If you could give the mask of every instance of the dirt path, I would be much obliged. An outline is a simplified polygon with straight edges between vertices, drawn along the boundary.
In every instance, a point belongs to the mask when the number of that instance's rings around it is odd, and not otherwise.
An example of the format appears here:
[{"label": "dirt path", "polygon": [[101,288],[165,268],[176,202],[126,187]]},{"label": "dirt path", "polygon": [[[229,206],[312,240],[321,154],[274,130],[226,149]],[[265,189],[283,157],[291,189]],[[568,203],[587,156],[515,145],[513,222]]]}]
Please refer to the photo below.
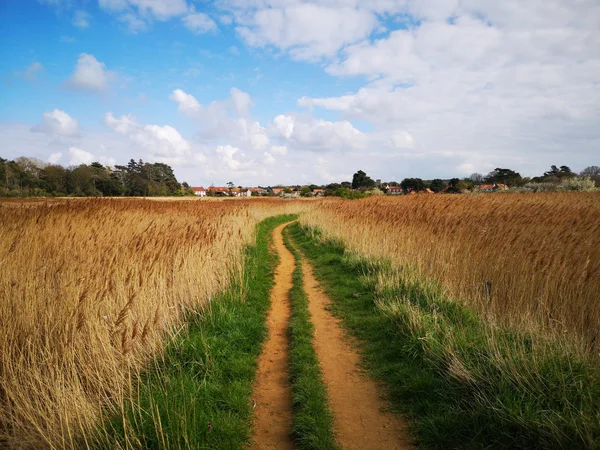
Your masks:
[{"label": "dirt path", "polygon": [[320,289],[309,264],[303,260],[304,287],[309,299],[309,308],[315,328],[315,350],[320,361],[329,395],[329,405],[334,417],[334,426],[338,442],[344,450],[385,449],[411,449],[410,436],[402,419],[395,414],[382,411],[386,404],[379,396],[379,386],[363,374],[359,366],[359,356],[348,341],[336,318],[324,308],[331,301]]},{"label": "dirt path", "polygon": [[288,379],[288,339],[287,330],[290,314],[289,292],[292,286],[292,276],[295,265],[293,256],[285,246],[283,241],[282,230],[288,224],[284,224],[277,227],[273,232],[274,245],[281,259],[275,273],[275,284],[271,292],[271,307],[267,316],[268,334],[268,339],[259,358],[257,377],[254,390],[254,398],[256,405],[254,412],[254,420],[253,449],[294,449],[291,437],[292,411],[292,398],[291,389]]}]

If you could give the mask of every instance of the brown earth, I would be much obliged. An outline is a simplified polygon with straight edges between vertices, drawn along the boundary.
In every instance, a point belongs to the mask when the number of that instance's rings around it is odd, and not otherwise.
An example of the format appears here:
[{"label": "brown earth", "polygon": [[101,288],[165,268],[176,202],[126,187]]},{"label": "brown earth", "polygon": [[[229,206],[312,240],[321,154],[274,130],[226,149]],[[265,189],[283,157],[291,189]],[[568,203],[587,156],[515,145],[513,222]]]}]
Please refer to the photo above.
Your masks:
[{"label": "brown earth", "polygon": [[289,345],[287,331],[290,314],[290,305],[289,292],[292,286],[292,276],[295,266],[293,256],[285,246],[283,241],[282,230],[288,224],[284,224],[277,227],[273,232],[274,245],[280,257],[280,262],[275,273],[275,284],[271,292],[271,307],[267,316],[268,334],[268,339],[259,358],[257,376],[254,391],[254,400],[256,404],[254,412],[254,423],[253,444],[252,449],[294,449],[291,437],[292,411],[292,400],[291,387],[288,379]]},{"label": "brown earth", "polygon": [[[303,260],[304,288],[309,299],[309,307],[315,331],[314,347],[321,365],[329,396],[329,406],[334,418],[334,427],[337,440],[343,450],[392,449],[412,449],[411,440],[404,421],[397,415],[386,410],[387,404],[379,395],[380,387],[360,370],[360,357],[345,334],[338,321],[326,308],[331,301],[320,289],[309,264]],[[292,395],[288,377],[289,349],[287,329],[291,311],[289,292],[292,286],[292,276],[295,266],[294,257],[284,245],[282,231],[286,223],[273,230],[274,246],[280,257],[280,262],[275,273],[275,284],[271,292],[271,307],[267,316],[268,337],[259,360],[254,393],[255,406],[254,417],[253,449],[294,449],[291,437],[292,413]]]},{"label": "brown earth", "polygon": [[334,418],[334,427],[337,439],[342,449],[355,449],[359,450],[372,449],[409,449],[413,448],[406,424],[400,417],[386,410],[386,403],[379,395],[380,387],[360,370],[360,357],[345,335],[337,319],[325,308],[331,301],[320,289],[309,264],[303,260],[304,288],[309,299],[309,308],[314,326],[315,336],[314,345],[323,373],[329,396],[329,406]]}]

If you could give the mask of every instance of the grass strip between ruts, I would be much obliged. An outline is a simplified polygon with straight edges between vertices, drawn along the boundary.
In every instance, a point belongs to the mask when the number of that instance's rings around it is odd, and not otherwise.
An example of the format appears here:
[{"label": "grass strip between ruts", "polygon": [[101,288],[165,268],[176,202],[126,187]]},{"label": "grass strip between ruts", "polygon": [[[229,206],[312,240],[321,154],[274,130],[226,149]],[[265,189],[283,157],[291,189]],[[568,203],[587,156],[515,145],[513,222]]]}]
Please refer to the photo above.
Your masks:
[{"label": "grass strip between ruts", "polygon": [[332,301],[331,310],[358,340],[364,366],[378,379],[384,382],[392,407],[408,416],[419,445],[423,448],[600,448],[600,396],[598,368],[594,363],[565,353],[562,348],[507,329],[497,328],[491,332],[488,324],[467,308],[447,298],[436,285],[401,272],[398,286],[383,291],[377,288],[377,280],[385,279],[389,269],[388,264],[348,255],[341,243],[323,239],[317,230],[294,223],[288,227],[288,236],[310,261],[317,278]]},{"label": "grass strip between ruts", "polygon": [[282,215],[266,219],[257,225],[256,245],[247,247],[244,286],[233,286],[215,298],[202,310],[189,316],[187,331],[168,345],[162,358],[155,360],[134,385],[133,391],[122,407],[121,414],[104,423],[93,448],[175,449],[242,449],[250,442],[252,408],[251,401],[252,387],[263,342],[267,335],[266,318],[274,275],[279,258],[272,248],[272,232],[276,226],[294,219],[295,215]]},{"label": "grass strip between ruts", "polygon": [[313,346],[314,336],[314,328],[309,310],[309,301],[303,286],[303,276],[301,256],[289,239],[288,226],[284,230],[284,241],[286,246],[294,256],[295,262],[295,269],[293,273],[293,284],[290,292],[291,308],[291,315],[289,324],[290,350],[290,380],[292,389],[293,405],[293,437],[297,448],[301,450],[331,450],[339,448],[336,443],[333,428],[333,417],[328,405],[328,397],[319,361]]}]

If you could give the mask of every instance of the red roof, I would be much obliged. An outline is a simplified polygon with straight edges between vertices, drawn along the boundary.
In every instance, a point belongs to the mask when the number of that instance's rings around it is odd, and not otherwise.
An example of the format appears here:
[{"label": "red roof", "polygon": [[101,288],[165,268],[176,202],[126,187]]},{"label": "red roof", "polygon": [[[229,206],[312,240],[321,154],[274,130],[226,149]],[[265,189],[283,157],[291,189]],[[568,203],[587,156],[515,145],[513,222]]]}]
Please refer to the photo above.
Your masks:
[{"label": "red roof", "polygon": [[203,192],[207,190],[204,187],[200,186],[201,187],[191,187],[191,189],[195,192]]}]

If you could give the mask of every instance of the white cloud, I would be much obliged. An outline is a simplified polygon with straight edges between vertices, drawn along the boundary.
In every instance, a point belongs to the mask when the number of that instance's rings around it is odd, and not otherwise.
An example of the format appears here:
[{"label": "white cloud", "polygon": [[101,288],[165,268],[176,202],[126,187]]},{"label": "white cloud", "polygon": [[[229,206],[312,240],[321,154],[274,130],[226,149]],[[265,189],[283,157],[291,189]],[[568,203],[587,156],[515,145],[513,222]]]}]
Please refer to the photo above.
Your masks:
[{"label": "white cloud", "polygon": [[229,145],[217,146],[216,153],[220,155],[222,160],[226,165],[230,169],[234,171],[238,170],[241,167],[242,163],[238,160],[234,158],[234,155],[239,152],[239,148]]},{"label": "white cloud", "polygon": [[294,117],[282,115],[277,115],[274,120],[274,125],[276,129],[284,138],[289,139],[294,131],[294,124],[295,120]]},{"label": "white cloud", "polygon": [[175,165],[188,164],[201,161],[203,157],[193,153],[191,144],[174,128],[168,125],[161,126],[157,125],[144,125],[139,123],[130,116],[123,116],[119,119],[115,118],[111,112],[105,114],[105,124],[121,135],[125,136],[138,146],[142,150],[153,158],[162,162]]},{"label": "white cloud", "polygon": [[306,2],[293,1],[285,3],[275,2],[253,10],[249,8],[242,13],[238,13],[238,32],[248,45],[258,47],[269,45],[288,51],[296,58],[309,60],[326,56],[333,56],[342,46],[367,38],[378,25],[377,15],[367,9],[341,4],[324,4],[327,2]]},{"label": "white cloud", "polygon": [[79,130],[78,122],[65,112],[55,108],[53,111],[45,112],[41,123],[32,127],[32,131],[46,133],[61,136],[73,136],[78,134]]},{"label": "white cloud", "polygon": [[272,146],[270,150],[270,153],[274,155],[281,156],[286,155],[288,152],[288,150],[286,146]]},{"label": "white cloud", "polygon": [[264,164],[272,166],[273,165],[275,165],[276,161],[276,160],[271,153],[267,152],[264,152],[263,156],[263,160]]},{"label": "white cloud", "polygon": [[69,164],[75,166],[83,164],[90,164],[95,159],[93,154],[76,147],[70,147],[69,150],[70,159],[69,160]]},{"label": "white cloud", "polygon": [[188,14],[182,18],[182,22],[187,29],[196,34],[203,34],[208,32],[215,31],[217,27],[216,23],[207,15],[203,13],[198,13],[193,11]]},{"label": "white cloud", "polygon": [[234,87],[230,89],[230,95],[236,112],[241,115],[247,115],[249,112],[249,108],[251,104],[251,100],[249,94],[238,89]]},{"label": "white cloud", "polygon": [[99,0],[99,6],[107,11],[118,15],[118,20],[126,24],[130,32],[135,33],[147,30],[153,20],[165,21],[175,17],[182,16],[188,12],[188,6],[185,0]]},{"label": "white cloud", "polygon": [[52,164],[56,164],[59,163],[59,162],[62,157],[62,153],[60,152],[53,152],[55,153],[51,153],[48,158],[48,162]]},{"label": "white cloud", "polygon": [[99,62],[92,54],[81,53],[79,56],[73,75],[67,80],[66,85],[72,88],[99,92],[107,90],[110,82],[116,80],[116,73],[106,70],[106,66],[103,62]]},{"label": "white cloud", "polygon": [[90,14],[83,10],[77,10],[74,15],[73,17],[73,21],[72,22],[74,26],[81,29],[85,29],[89,27],[90,18],[91,18]]},{"label": "white cloud", "polygon": [[277,133],[283,137],[289,145],[299,150],[319,151],[354,150],[359,150],[366,149],[369,141],[369,136],[357,129],[348,121],[338,121],[334,122],[316,119],[311,116],[299,116],[279,115],[274,120],[274,128],[273,132]]},{"label": "white cloud", "polygon": [[175,89],[169,97],[169,99],[175,101],[179,104],[178,111],[185,114],[188,113],[195,113],[201,110],[201,106],[194,96],[186,93],[180,89]]},{"label": "white cloud", "polygon": [[34,81],[37,77],[38,74],[44,71],[44,67],[41,63],[37,62],[35,62],[28,66],[24,74],[24,78],[30,81]]},{"label": "white cloud", "polygon": [[143,17],[152,17],[161,20],[166,20],[172,17],[178,16],[187,12],[187,5],[185,0],[99,0],[99,6],[107,10],[119,12],[124,11],[134,11]]}]

